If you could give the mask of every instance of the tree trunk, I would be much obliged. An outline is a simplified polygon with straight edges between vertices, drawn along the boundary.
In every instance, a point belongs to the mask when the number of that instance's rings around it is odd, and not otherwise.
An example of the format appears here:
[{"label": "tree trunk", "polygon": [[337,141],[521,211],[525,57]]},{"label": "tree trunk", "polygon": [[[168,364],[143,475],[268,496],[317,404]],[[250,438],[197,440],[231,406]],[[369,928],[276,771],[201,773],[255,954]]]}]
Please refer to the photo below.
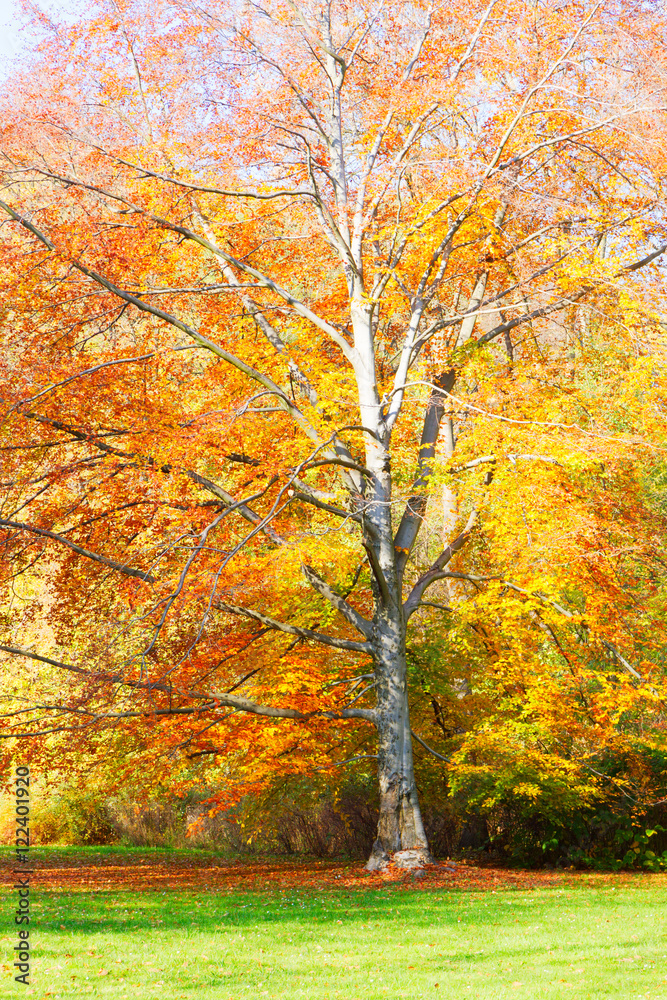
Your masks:
[{"label": "tree trunk", "polygon": [[379,398],[374,344],[373,307],[360,280],[351,297],[351,312],[357,361],[355,365],[361,426],[372,429],[365,442],[365,461],[368,472],[363,507],[365,546],[371,560],[373,593],[375,606],[372,639],[376,689],[376,723],[378,731],[378,766],[380,806],[377,836],[367,866],[370,871],[386,867],[392,861],[401,867],[414,868],[432,862],[422,821],[414,772],[407,683],[406,644],[406,623],[403,608],[401,577],[397,564],[392,513],[391,459],[384,404]]},{"label": "tree trunk", "polygon": [[376,661],[378,749],[378,768],[380,803],[377,835],[367,867],[370,871],[384,868],[391,862],[403,868],[416,868],[433,862],[423,825],[415,779],[410,728],[404,626],[385,622],[380,637],[381,652]]}]

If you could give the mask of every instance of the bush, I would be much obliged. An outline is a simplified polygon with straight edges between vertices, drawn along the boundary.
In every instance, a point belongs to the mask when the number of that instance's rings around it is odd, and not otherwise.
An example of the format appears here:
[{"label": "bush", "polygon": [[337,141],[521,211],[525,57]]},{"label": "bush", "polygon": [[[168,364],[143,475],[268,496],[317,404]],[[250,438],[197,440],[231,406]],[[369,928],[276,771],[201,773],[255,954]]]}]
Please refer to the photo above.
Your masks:
[{"label": "bush", "polygon": [[346,856],[362,858],[369,855],[375,838],[378,814],[374,785],[368,779],[358,778],[333,791],[325,782],[314,779],[291,778],[279,782],[260,796],[246,797],[237,808],[225,814],[228,821],[237,824],[240,849],[281,854],[308,854],[320,857]]},{"label": "bush", "polygon": [[544,865],[572,866],[611,870],[630,868],[658,871],[667,868],[667,814],[662,804],[652,805],[650,800],[664,797],[667,756],[653,748],[640,747],[614,752],[608,749],[583,767],[578,761],[546,750],[544,745],[522,737],[518,729],[501,731],[481,731],[468,737],[464,746],[455,756],[451,787],[460,809],[466,809],[489,827],[488,848],[513,864],[532,867]]},{"label": "bush", "polygon": [[31,832],[34,842],[44,844],[58,843],[78,845],[102,845],[116,842],[119,838],[112,823],[108,806],[99,792],[66,787],[57,792],[45,802],[38,804],[34,811],[31,826]]}]

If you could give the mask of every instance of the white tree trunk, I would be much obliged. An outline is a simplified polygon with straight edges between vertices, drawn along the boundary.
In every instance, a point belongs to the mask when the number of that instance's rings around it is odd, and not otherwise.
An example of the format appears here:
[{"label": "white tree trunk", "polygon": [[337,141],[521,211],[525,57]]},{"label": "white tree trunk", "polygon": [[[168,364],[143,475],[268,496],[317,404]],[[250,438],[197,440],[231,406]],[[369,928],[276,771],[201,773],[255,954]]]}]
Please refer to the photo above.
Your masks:
[{"label": "white tree trunk", "polygon": [[403,867],[416,867],[432,861],[422,821],[414,772],[407,683],[406,646],[406,627],[403,605],[401,578],[397,568],[391,509],[392,487],[388,436],[377,388],[374,347],[372,306],[360,297],[352,302],[352,315],[357,356],[355,365],[360,407],[361,424],[374,432],[366,435],[366,465],[370,474],[364,493],[365,544],[373,565],[374,612],[372,641],[376,684],[376,722],[378,733],[378,768],[380,803],[377,837],[367,867],[371,870],[384,867],[391,861]]},{"label": "white tree trunk", "polygon": [[380,799],[377,837],[367,867],[372,870],[384,867],[391,860],[400,867],[419,867],[432,861],[422,820],[415,778],[410,727],[404,628],[402,623],[383,622],[378,630],[378,661],[376,665],[379,793]]}]

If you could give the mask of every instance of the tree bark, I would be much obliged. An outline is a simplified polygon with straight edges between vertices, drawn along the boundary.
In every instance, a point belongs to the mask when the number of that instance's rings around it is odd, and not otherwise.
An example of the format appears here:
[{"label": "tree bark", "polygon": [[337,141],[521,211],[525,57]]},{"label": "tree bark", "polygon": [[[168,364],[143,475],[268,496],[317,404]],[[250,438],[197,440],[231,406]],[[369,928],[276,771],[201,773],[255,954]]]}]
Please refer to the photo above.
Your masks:
[{"label": "tree bark", "polygon": [[391,861],[400,867],[411,868],[420,867],[432,861],[423,825],[415,779],[410,726],[405,647],[405,629],[402,622],[384,621],[379,631],[376,667],[378,750],[378,769],[380,804],[377,835],[367,867],[370,871],[385,868]]},{"label": "tree bark", "polygon": [[377,835],[367,867],[371,871],[383,868],[391,862],[403,867],[420,867],[432,861],[422,820],[415,779],[409,716],[406,651],[406,624],[392,518],[392,488],[390,438],[378,392],[374,343],[373,306],[359,292],[352,297],[351,306],[357,362],[355,366],[361,423],[373,431],[366,435],[365,460],[370,476],[364,487],[364,544],[373,568],[374,615],[371,641],[375,666],[376,706],[376,723],[378,731],[378,768],[380,805]]}]

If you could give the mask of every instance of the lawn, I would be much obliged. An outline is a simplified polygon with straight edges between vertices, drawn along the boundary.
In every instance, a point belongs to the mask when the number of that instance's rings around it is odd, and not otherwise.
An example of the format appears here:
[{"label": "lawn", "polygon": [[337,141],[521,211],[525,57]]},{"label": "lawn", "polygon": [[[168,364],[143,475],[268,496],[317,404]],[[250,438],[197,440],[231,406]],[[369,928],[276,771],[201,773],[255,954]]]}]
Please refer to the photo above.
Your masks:
[{"label": "lawn", "polygon": [[[554,998],[667,998],[667,940],[665,936],[665,876],[522,875],[463,868],[454,877],[430,871],[424,878],[364,876],[357,866],[327,863],[228,863],[201,852],[167,852],[36,849],[30,944],[34,951],[29,989],[12,982],[11,951],[15,941],[7,892],[0,956],[3,967],[2,996],[131,998],[135,1000],[237,1000],[248,997],[291,998],[413,998],[550,1000]],[[3,850],[5,875],[12,858]]]}]

